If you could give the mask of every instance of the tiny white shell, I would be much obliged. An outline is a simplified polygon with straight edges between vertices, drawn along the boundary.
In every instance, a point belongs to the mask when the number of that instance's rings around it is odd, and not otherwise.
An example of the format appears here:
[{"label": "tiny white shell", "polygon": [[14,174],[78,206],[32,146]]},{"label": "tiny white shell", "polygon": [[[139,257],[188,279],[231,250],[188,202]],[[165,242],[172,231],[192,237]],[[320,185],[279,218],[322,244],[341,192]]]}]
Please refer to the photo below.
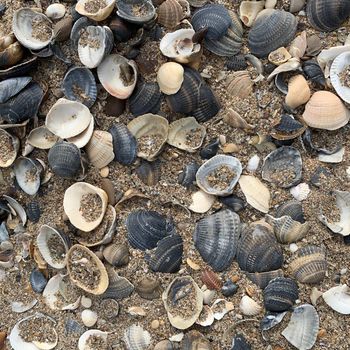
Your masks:
[{"label": "tiny white shell", "polygon": [[211,307],[214,317],[217,320],[221,320],[226,314],[234,309],[234,304],[231,302],[229,302],[224,299],[216,299]]},{"label": "tiny white shell", "polygon": [[66,10],[64,5],[62,4],[56,3],[48,6],[45,12],[46,16],[50,18],[55,20],[63,18],[65,14]]},{"label": "tiny white shell", "polygon": [[246,169],[250,172],[254,172],[258,169],[260,161],[260,157],[256,154],[252,156],[248,161]]},{"label": "tiny white shell", "polygon": [[98,317],[97,313],[96,312],[89,309],[84,309],[81,314],[81,318],[83,323],[86,327],[92,327],[96,324]]},{"label": "tiny white shell", "polygon": [[239,307],[243,315],[250,316],[254,316],[259,314],[261,310],[261,306],[250,297],[246,295],[244,295],[241,300],[240,303]]},{"label": "tiny white shell", "polygon": [[302,201],[306,199],[311,191],[309,185],[305,183],[302,183],[292,188],[291,187],[290,192],[295,199],[299,201]]}]

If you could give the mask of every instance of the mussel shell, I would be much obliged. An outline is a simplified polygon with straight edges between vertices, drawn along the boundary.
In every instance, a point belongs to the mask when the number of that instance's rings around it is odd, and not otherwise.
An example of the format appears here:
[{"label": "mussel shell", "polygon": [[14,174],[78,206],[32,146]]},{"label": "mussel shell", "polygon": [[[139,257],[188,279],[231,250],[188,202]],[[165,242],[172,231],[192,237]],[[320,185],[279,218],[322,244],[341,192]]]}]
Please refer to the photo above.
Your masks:
[{"label": "mussel shell", "polygon": [[286,202],[285,202],[278,206],[275,212],[275,217],[278,218],[284,216],[288,216],[292,218],[292,219],[301,223],[304,223],[305,221],[304,215],[301,202],[294,200],[290,200]]},{"label": "mussel shell", "polygon": [[159,182],[161,174],[161,165],[159,160],[156,160],[152,162],[148,162],[148,161],[142,159],[140,164],[136,169],[136,173],[143,183],[149,186],[154,186]]},{"label": "mussel shell", "polygon": [[[62,88],[63,92],[67,99],[80,102],[90,108],[95,103],[97,96],[97,88],[95,79],[92,73],[88,68],[78,67],[73,67],[68,70],[62,82]],[[76,92],[78,88],[79,92]]]},{"label": "mussel shell", "polygon": [[132,247],[141,250],[152,249],[156,247],[158,242],[163,238],[171,235],[175,233],[175,227],[173,222],[157,212],[153,211],[141,210],[136,210],[129,214],[126,220],[126,226],[128,233],[128,241]]},{"label": "mussel shell", "polygon": [[[117,0],[117,6],[118,10],[117,11],[118,16],[129,22],[139,24],[145,23],[151,20],[155,17],[156,13],[155,9],[152,3],[152,1],[148,0]],[[141,13],[137,13],[137,9],[142,9]]]},{"label": "mussel shell", "polygon": [[199,154],[202,159],[209,159],[215,156],[218,152],[220,148],[220,139],[218,138],[217,138],[210,140],[209,143],[200,150]]},{"label": "mussel shell", "polygon": [[28,73],[37,66],[38,62],[38,57],[34,56],[31,57],[18,64],[13,66],[6,69],[0,69],[0,79],[5,79],[17,77],[26,75]]},{"label": "mussel shell", "polygon": [[9,34],[0,38],[0,48],[1,46],[0,55],[0,68],[8,68],[13,66],[20,62],[23,57],[24,51],[22,45],[18,42],[13,34]]},{"label": "mussel shell", "polygon": [[151,300],[160,298],[162,291],[160,281],[150,277],[144,277],[136,284],[135,288],[136,292],[140,295],[140,297],[144,299]]},{"label": "mussel shell", "polygon": [[47,280],[43,273],[39,270],[37,269],[33,269],[30,275],[29,281],[34,292],[38,293],[42,293],[47,283]]},{"label": "mussel shell", "polygon": [[32,201],[28,203],[26,207],[27,217],[28,215],[28,220],[34,223],[37,223],[39,220],[41,216],[41,211],[40,207],[39,202],[35,201]]},{"label": "mussel shell", "polygon": [[231,195],[223,197],[221,195],[218,200],[229,208],[236,212],[237,212],[245,208],[246,204],[244,200],[239,197],[235,195]]},{"label": "mussel shell", "polygon": [[286,47],[295,36],[297,25],[297,19],[293,14],[284,11],[271,9],[265,9],[259,13],[248,35],[248,45],[252,54],[258,57],[266,57],[271,52],[281,47]]},{"label": "mussel shell", "polygon": [[299,296],[298,287],[297,283],[293,279],[282,277],[277,277],[269,282],[269,283],[264,290],[263,294],[264,296],[264,305],[266,310],[276,312],[281,312],[289,310],[292,307]]},{"label": "mussel shell", "polygon": [[113,270],[108,271],[109,284],[107,288],[103,294],[100,296],[104,299],[111,299],[120,300],[126,298],[131,295],[134,289],[134,285],[127,279],[118,275],[114,270]]},{"label": "mussel shell", "polygon": [[182,171],[178,176],[178,182],[182,185],[187,188],[191,187],[196,181],[196,174],[199,168],[199,166],[196,162],[192,162],[188,164],[187,164]]},{"label": "mussel shell", "polygon": [[204,218],[197,222],[193,236],[195,246],[205,262],[211,266],[216,271],[222,271],[230,266],[236,254],[239,236],[241,231],[241,225],[239,216],[233,211],[226,209]]},{"label": "mussel shell", "polygon": [[263,289],[267,286],[270,281],[278,277],[283,277],[283,271],[280,269],[276,270],[263,272],[254,272],[256,273],[245,272],[247,278],[262,289]]},{"label": "mussel shell", "polygon": [[23,89],[31,82],[32,78],[30,77],[19,77],[17,78],[11,78],[0,82],[0,103],[4,103]]},{"label": "mussel shell", "polygon": [[226,65],[226,66],[228,70],[239,71],[246,70],[247,66],[248,68],[244,55],[240,54],[237,55],[232,57],[231,57],[227,60]]},{"label": "mussel shell", "polygon": [[320,84],[321,86],[325,86],[326,84],[326,80],[323,72],[321,68],[317,62],[313,60],[308,60],[310,61],[305,61],[303,64],[303,70],[307,77],[313,82]]}]

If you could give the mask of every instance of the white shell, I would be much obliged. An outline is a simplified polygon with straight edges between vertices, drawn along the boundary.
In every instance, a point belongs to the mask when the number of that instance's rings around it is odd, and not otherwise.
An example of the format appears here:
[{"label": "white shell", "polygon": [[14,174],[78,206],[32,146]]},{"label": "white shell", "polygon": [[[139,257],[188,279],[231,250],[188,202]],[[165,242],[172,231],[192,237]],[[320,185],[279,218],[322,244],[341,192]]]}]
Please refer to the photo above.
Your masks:
[{"label": "white shell", "polygon": [[15,301],[11,303],[11,308],[12,312],[18,313],[22,313],[27,311],[31,309],[37,304],[38,300],[34,299],[30,302],[25,304],[24,302],[17,302]]},{"label": "white shell", "polygon": [[211,307],[215,319],[217,320],[221,320],[226,314],[234,309],[234,304],[231,302],[229,302],[224,299],[219,299],[215,300]]},{"label": "white shell", "polygon": [[83,295],[81,298],[81,306],[83,306],[85,308],[90,308],[92,306],[92,302],[91,298],[89,298]]},{"label": "white shell", "polygon": [[182,85],[184,78],[184,68],[179,63],[173,62],[167,62],[162,65],[159,69],[157,75],[157,82],[161,91],[162,92],[167,95],[171,95],[177,93],[180,89]]},{"label": "white shell", "polygon": [[329,306],[338,313],[346,315],[350,314],[350,289],[347,285],[343,284],[344,285],[337,286],[329,289],[328,291],[324,292],[322,296],[324,300],[327,304]]},{"label": "white shell", "polygon": [[300,184],[290,189],[290,192],[295,199],[299,201],[302,201],[306,199],[311,191],[309,185],[305,183],[300,183]]},{"label": "white shell", "polygon": [[28,136],[27,141],[31,146],[41,149],[49,149],[57,142],[59,138],[49,130],[48,130],[46,126],[41,126],[31,130],[31,131]]},{"label": "white shell", "polygon": [[94,118],[92,114],[90,114],[90,122],[88,126],[84,131],[77,135],[73,137],[67,138],[67,141],[74,144],[79,148],[82,148],[87,145],[91,138],[94,130]]},{"label": "white shell", "polygon": [[345,147],[343,147],[338,151],[330,155],[319,153],[318,156],[318,160],[322,162],[329,163],[334,163],[332,164],[340,163],[342,162],[344,157],[345,151]]},{"label": "white shell", "polygon": [[91,350],[91,349],[87,344],[87,342],[91,335],[92,336],[96,336],[101,337],[107,344],[107,339],[108,333],[96,329],[92,329],[83,333],[80,337],[78,343],[78,349],[81,350]]},{"label": "white shell", "polygon": [[248,160],[247,167],[246,166],[247,171],[254,173],[258,168],[259,166],[260,161],[260,157],[259,156],[255,154]]},{"label": "white shell", "polygon": [[215,320],[213,311],[212,310],[208,305],[204,305],[202,311],[197,320],[196,323],[204,327],[206,327],[212,325],[214,321]]},{"label": "white shell", "polygon": [[140,326],[134,324],[127,328],[124,333],[124,341],[126,344],[128,350],[138,350],[147,349],[151,342],[151,337],[148,331],[145,330]]},{"label": "white shell", "polygon": [[98,21],[102,21],[106,19],[113,11],[115,7],[116,0],[105,0],[107,6],[99,10],[95,13],[90,13],[85,10],[85,4],[89,2],[89,0],[79,0],[76,5],[75,8],[76,11],[83,16],[85,16],[93,20]]},{"label": "white shell", "polygon": [[88,309],[84,309],[81,314],[81,318],[83,323],[86,327],[92,327],[96,324],[98,317],[97,313],[94,311]]},{"label": "white shell", "polygon": [[268,77],[267,80],[270,81],[271,81],[273,77],[274,77],[278,74],[283,72],[287,72],[296,70],[300,68],[301,64],[300,65],[300,60],[297,58],[293,57],[286,62],[280,65],[276,68],[274,70]]},{"label": "white shell", "polygon": [[318,56],[317,57],[317,61],[320,66],[324,71],[326,67],[326,66],[336,58],[336,57],[345,52],[350,52],[350,45],[345,45],[347,46],[337,46],[322,50]]},{"label": "white shell", "polygon": [[55,20],[63,18],[65,14],[66,10],[64,5],[62,4],[56,3],[48,6],[45,12],[46,16],[50,18]]},{"label": "white shell", "polygon": [[244,295],[241,300],[240,303],[239,308],[243,315],[250,316],[254,316],[259,314],[261,310],[262,309],[260,305],[250,297],[246,295]]},{"label": "white shell", "polygon": [[239,12],[239,16],[242,21],[247,27],[251,27],[253,24],[258,14],[263,10],[265,5],[265,1],[242,1],[240,5]]},{"label": "white shell", "polygon": [[335,58],[331,66],[330,73],[330,78],[331,82],[339,97],[344,101],[348,103],[350,103],[350,87],[342,85],[339,76],[339,74],[343,72],[344,69],[349,69],[350,67],[350,52],[344,52]]},{"label": "white shell", "polygon": [[211,195],[201,190],[194,192],[191,196],[192,202],[188,208],[192,211],[196,213],[204,213],[210,210],[210,209],[214,203],[216,198],[214,195]]}]

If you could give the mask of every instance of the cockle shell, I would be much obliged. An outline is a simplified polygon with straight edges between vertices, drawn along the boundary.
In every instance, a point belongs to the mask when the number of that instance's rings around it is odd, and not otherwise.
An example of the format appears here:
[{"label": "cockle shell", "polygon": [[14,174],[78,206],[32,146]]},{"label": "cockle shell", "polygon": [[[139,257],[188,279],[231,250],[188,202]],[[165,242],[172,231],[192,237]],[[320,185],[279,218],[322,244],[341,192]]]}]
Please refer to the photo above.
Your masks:
[{"label": "cockle shell", "polygon": [[141,296],[139,297],[149,300],[158,299],[161,295],[162,289],[159,280],[149,277],[144,277],[136,284],[135,288],[136,292]]},{"label": "cockle shell", "polygon": [[123,18],[124,20],[132,23],[141,24],[149,22],[156,16],[156,12],[154,7],[152,1],[148,0],[117,0],[117,5],[118,9],[117,14],[120,18]]},{"label": "cockle shell", "polygon": [[190,8],[188,2],[185,0],[165,0],[158,8],[158,23],[169,29],[175,28],[182,20],[190,14]]},{"label": "cockle shell", "polygon": [[148,331],[144,330],[141,326],[136,325],[132,325],[126,329],[124,333],[124,340],[126,344],[128,350],[140,350],[148,348],[151,342],[151,336]]},{"label": "cockle shell", "polygon": [[239,307],[243,315],[250,316],[255,316],[259,314],[261,310],[262,309],[260,305],[250,297],[246,295],[244,296],[243,296],[240,302]]},{"label": "cockle shell", "polygon": [[184,68],[180,64],[173,62],[167,62],[162,65],[159,69],[157,75],[157,80],[160,90],[167,95],[171,95],[177,93],[180,89],[184,79]]},{"label": "cockle shell", "polygon": [[327,304],[329,306],[338,313],[346,315],[350,314],[350,288],[345,284],[334,287],[332,288],[331,288],[322,294],[322,296],[324,300]]},{"label": "cockle shell", "polygon": [[253,82],[250,77],[248,71],[239,71],[232,73],[227,77],[226,82],[227,92],[233,97],[239,97],[243,99],[246,98],[252,94],[253,90]]},{"label": "cockle shell", "polygon": [[79,148],[83,148],[88,143],[92,136],[94,129],[94,122],[95,124],[94,118],[92,114],[90,114],[90,121],[88,127],[82,132],[75,136],[67,138],[67,141],[71,143],[76,145]]},{"label": "cockle shell", "polygon": [[58,137],[49,130],[48,130],[46,126],[42,126],[34,129],[29,133],[27,140],[28,143],[34,147],[41,149],[49,149],[58,141]]},{"label": "cockle shell", "polygon": [[262,289],[265,289],[269,282],[274,279],[278,277],[283,277],[283,271],[280,269],[277,270],[261,272],[253,272],[255,273],[245,272],[245,273],[248,279],[254,283]]},{"label": "cockle shell", "polygon": [[110,268],[107,272],[108,274],[109,284],[102,296],[103,299],[109,299],[120,300],[126,298],[131,295],[134,290],[134,286],[127,278],[119,276],[117,272],[114,269]]},{"label": "cockle shell", "polygon": [[15,136],[12,135],[3,129],[0,128],[0,140],[3,147],[2,151],[0,155],[0,168],[5,168],[11,166],[15,160],[17,156],[17,154],[19,150],[20,144],[19,139]]},{"label": "cockle shell", "polygon": [[103,249],[103,255],[106,261],[112,265],[113,266],[120,266],[127,265],[129,261],[130,255],[128,246],[124,244],[110,244]]},{"label": "cockle shell", "polygon": [[350,52],[344,52],[335,58],[332,64],[330,71],[330,76],[331,82],[339,97],[345,102],[350,103],[350,87],[348,82],[345,86],[340,77],[341,74],[345,74],[347,79],[349,79],[349,75],[350,59]]},{"label": "cockle shell", "polygon": [[102,21],[106,19],[112,12],[114,10],[115,4],[115,0],[103,0],[106,5],[105,7],[98,9],[95,13],[91,12],[86,8],[89,3],[92,0],[79,0],[76,5],[75,9],[80,15],[85,16],[95,21]]},{"label": "cockle shell", "polygon": [[91,348],[88,344],[89,338],[91,337],[95,337],[99,338],[102,343],[101,348],[104,346],[107,347],[107,341],[108,333],[96,329],[92,329],[83,333],[80,337],[78,343],[78,350],[90,350]]},{"label": "cockle shell", "polygon": [[304,7],[306,0],[291,0],[290,3],[289,11],[293,13],[298,12]]},{"label": "cockle shell", "polygon": [[304,104],[309,100],[311,96],[311,92],[306,80],[302,75],[296,75],[289,80],[288,85],[288,92],[286,96],[285,101],[288,107],[292,109],[294,109]]},{"label": "cockle shell", "polygon": [[244,24],[248,27],[252,26],[258,14],[263,10],[265,5],[265,1],[242,1],[239,10],[240,18]]}]

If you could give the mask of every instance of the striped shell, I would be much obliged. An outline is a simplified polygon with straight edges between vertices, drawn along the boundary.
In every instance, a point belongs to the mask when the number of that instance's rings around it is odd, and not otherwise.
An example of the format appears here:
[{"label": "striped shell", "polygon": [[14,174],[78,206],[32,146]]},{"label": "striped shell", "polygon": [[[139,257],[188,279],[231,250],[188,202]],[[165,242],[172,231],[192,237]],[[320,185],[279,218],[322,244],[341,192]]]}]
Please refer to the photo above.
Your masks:
[{"label": "striped shell", "polygon": [[219,276],[213,271],[209,269],[205,269],[201,274],[201,281],[211,290],[220,290],[222,287],[222,282]]},{"label": "striped shell", "polygon": [[159,280],[149,277],[144,277],[136,284],[135,288],[136,292],[140,295],[141,298],[149,300],[158,299],[161,295],[162,289]]},{"label": "striped shell", "polygon": [[120,300],[126,298],[131,295],[134,289],[134,285],[127,279],[124,277],[119,276],[113,269],[109,269],[108,272],[109,284],[107,288],[103,294],[100,296],[104,299],[111,299]]},{"label": "striped shell", "polygon": [[350,88],[348,85],[344,85],[339,77],[343,73],[347,73],[350,65],[350,52],[344,52],[335,58],[332,64],[330,72],[330,76],[331,82],[339,97],[345,102],[350,103]]},{"label": "striped shell", "polygon": [[169,29],[175,28],[182,20],[190,14],[190,10],[188,2],[185,0],[165,0],[158,8],[158,23]]},{"label": "striped shell", "polygon": [[151,336],[148,331],[144,330],[141,326],[134,324],[127,328],[124,333],[124,341],[126,344],[128,350],[142,350],[148,348],[151,342]]}]

